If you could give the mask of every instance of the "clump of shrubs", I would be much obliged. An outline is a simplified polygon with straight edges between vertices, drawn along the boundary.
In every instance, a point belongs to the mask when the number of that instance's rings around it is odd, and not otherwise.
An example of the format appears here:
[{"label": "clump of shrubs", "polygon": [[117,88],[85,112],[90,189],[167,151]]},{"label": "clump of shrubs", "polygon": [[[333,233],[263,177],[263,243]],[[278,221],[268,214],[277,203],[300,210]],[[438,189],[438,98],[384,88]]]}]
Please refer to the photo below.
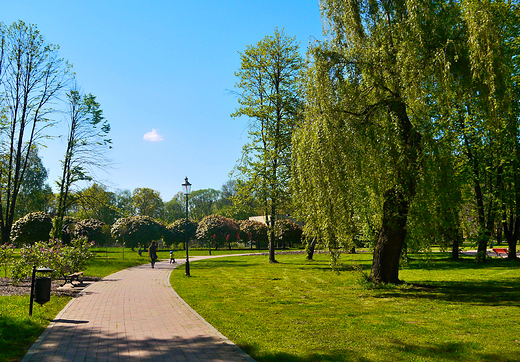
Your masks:
[{"label": "clump of shrubs", "polygon": [[15,245],[29,244],[33,244],[36,242],[49,239],[49,234],[52,228],[52,219],[48,214],[41,212],[37,212],[33,213],[30,213],[19,219],[14,223],[11,232],[11,240]]},{"label": "clump of shrubs", "polygon": [[11,271],[11,277],[14,282],[20,281],[31,275],[33,266],[38,268],[45,267],[53,269],[52,276],[55,278],[60,276],[62,267],[69,265],[73,273],[79,271],[85,267],[88,261],[92,259],[95,255],[88,249],[95,244],[88,241],[85,237],[72,240],[71,245],[64,245],[60,240],[41,241],[37,242],[32,245],[24,245],[20,251],[20,258],[12,264]]},{"label": "clump of shrubs", "polygon": [[215,249],[219,247],[227,244],[230,249],[231,247],[231,243],[236,242],[240,236],[239,232],[240,230],[236,221],[219,215],[210,215],[205,217],[204,217],[198,226],[196,234],[197,239],[206,241],[214,245]]},{"label": "clump of shrubs", "polygon": [[150,217],[146,216],[132,216],[134,217],[120,218],[115,222],[111,229],[111,234],[114,240],[124,245],[133,249],[141,246],[145,246],[155,240],[158,240],[162,238],[166,231],[164,225]]},{"label": "clump of shrubs", "polygon": [[280,219],[275,221],[275,237],[277,241],[278,245],[282,245],[283,249],[286,246],[292,247],[294,245],[301,245],[302,236],[303,232],[301,227],[296,223],[288,219]]},{"label": "clump of shrubs", "polygon": [[254,244],[258,248],[262,247],[263,245],[267,245],[268,239],[268,229],[266,224],[264,223],[252,220],[243,220],[239,223],[240,227],[241,239],[247,242],[252,249]]}]

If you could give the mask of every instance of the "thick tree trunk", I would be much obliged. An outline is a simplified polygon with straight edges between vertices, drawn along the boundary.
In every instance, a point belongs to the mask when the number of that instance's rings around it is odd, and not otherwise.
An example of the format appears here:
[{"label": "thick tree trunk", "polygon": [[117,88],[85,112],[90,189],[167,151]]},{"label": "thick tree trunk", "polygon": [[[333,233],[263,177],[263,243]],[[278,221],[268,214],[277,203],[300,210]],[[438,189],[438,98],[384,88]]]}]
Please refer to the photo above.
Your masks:
[{"label": "thick tree trunk", "polygon": [[452,244],[451,260],[458,260],[459,258],[460,246],[462,242],[462,238],[459,231],[458,226],[456,229],[455,227],[451,234]]},{"label": "thick tree trunk", "polygon": [[513,221],[511,220],[510,224],[504,221],[503,225],[504,229],[504,232],[508,246],[508,259],[517,259],[516,251],[517,249],[517,243],[520,225],[520,221],[518,217]]},{"label": "thick tree trunk", "polygon": [[314,250],[315,252],[315,247],[317,243],[317,238],[313,238],[310,243],[307,243],[306,251],[307,255],[307,260],[313,260]]},{"label": "thick tree trunk", "polygon": [[272,215],[269,230],[269,263],[277,263],[276,259],[275,258],[275,239],[274,224],[274,220]]},{"label": "thick tree trunk", "polygon": [[396,168],[397,183],[390,189],[385,192],[384,199],[382,225],[377,243],[375,247],[370,279],[378,283],[401,283],[398,277],[400,258],[406,236],[406,228],[409,205],[415,194],[419,167],[418,157],[421,147],[421,135],[413,127],[408,117],[405,103],[399,100],[388,102],[388,111],[396,120],[399,132],[397,136],[401,143],[400,147],[401,151],[397,161]]},{"label": "thick tree trunk", "polygon": [[383,216],[382,225],[377,244],[375,248],[370,279],[375,282],[380,283],[388,283],[397,284],[401,282],[398,277],[399,269],[399,262],[406,235],[406,225],[409,206],[402,192],[398,190],[394,187],[385,193],[385,200],[383,208]]},{"label": "thick tree trunk", "polygon": [[10,244],[10,228],[7,227],[7,225],[4,225],[1,229],[1,240],[2,244]]}]

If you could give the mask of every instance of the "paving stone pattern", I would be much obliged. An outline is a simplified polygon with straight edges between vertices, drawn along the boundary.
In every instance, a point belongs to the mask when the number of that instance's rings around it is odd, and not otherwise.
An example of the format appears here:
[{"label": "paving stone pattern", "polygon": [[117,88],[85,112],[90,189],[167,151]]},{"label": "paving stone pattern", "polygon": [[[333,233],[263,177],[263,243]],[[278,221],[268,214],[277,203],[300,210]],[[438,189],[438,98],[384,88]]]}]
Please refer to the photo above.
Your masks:
[{"label": "paving stone pattern", "polygon": [[[45,361],[126,361],[130,362],[145,361],[231,361],[255,361],[210,325],[184,302],[170,286],[169,277],[171,270],[183,261],[172,265],[167,261],[156,263],[154,270],[148,265],[131,268],[113,274],[89,286],[63,309],[34,344],[24,358],[22,362]],[[192,260],[201,259],[195,256]]]}]

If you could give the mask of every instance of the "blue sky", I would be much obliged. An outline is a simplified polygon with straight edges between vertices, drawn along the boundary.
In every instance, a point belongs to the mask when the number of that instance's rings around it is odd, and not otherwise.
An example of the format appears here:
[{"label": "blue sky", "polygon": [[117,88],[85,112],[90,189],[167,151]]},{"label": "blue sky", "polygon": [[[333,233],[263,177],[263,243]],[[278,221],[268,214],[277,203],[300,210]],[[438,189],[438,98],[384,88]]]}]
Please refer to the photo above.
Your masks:
[{"label": "blue sky", "polygon": [[[96,173],[112,190],[146,187],[159,191],[164,201],[169,201],[180,189],[186,175],[195,190],[209,188],[220,189],[240,157],[242,145],[247,141],[247,118],[230,118],[238,104],[233,92],[236,80],[234,73],[240,66],[239,54],[249,45],[255,44],[267,35],[272,35],[275,27],[283,29],[288,36],[296,36],[303,54],[310,39],[322,39],[322,27],[318,0],[270,1],[233,0],[207,1],[150,0],[146,1],[76,0],[3,1],[0,7],[1,21],[8,25],[19,19],[37,26],[46,41],[60,46],[60,55],[72,64],[82,91],[96,96],[112,129],[113,149],[108,153],[115,166],[106,173]],[[56,139],[47,143],[48,147],[40,152],[45,166],[49,171],[49,184],[58,178],[65,145],[64,140]],[[55,128],[54,133],[63,133],[65,128]]]}]

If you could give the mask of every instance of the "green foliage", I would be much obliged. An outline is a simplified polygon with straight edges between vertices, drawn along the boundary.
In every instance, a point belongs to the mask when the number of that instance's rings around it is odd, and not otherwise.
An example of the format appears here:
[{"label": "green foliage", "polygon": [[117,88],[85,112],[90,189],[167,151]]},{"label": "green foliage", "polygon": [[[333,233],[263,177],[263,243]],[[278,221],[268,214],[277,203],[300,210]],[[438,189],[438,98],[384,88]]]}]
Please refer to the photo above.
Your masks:
[{"label": "green foliage", "polygon": [[93,182],[93,184],[89,187],[74,193],[74,203],[76,211],[74,212],[74,216],[81,219],[96,219],[108,224],[113,224],[118,217],[121,217],[121,210],[119,210],[116,204],[116,199],[117,197],[115,193],[107,191],[105,187]]},{"label": "green foliage", "polygon": [[209,242],[214,243],[215,248],[225,245],[225,243],[233,242],[237,241],[237,234],[240,230],[238,225],[234,220],[218,215],[209,215],[202,219],[198,226],[196,233],[197,239]]},{"label": "green foliage", "polygon": [[188,233],[188,240],[191,240],[195,238],[198,225],[196,221],[189,219],[187,224],[185,219],[179,219],[174,222],[166,227],[167,231],[164,241],[169,245],[184,243],[186,242],[186,226]]},{"label": "green foliage", "polygon": [[1,236],[4,243],[9,241],[11,228],[15,219],[17,200],[30,159],[35,151],[35,147],[46,137],[44,130],[53,122],[47,115],[52,112],[51,104],[56,99],[69,80],[69,66],[64,60],[58,57],[58,46],[46,43],[43,37],[34,25],[27,24],[22,21],[18,21],[7,27],[0,23],[0,72],[2,79],[0,83],[0,109],[2,109],[2,131],[0,138],[1,171],[0,176],[0,196]]},{"label": "green foliage", "polygon": [[28,164],[26,169],[18,196],[16,206],[15,220],[28,214],[34,212],[47,212],[50,207],[53,200],[53,195],[51,187],[46,182],[48,174],[38,154],[38,148],[35,146],[29,154]]},{"label": "green foliage", "polygon": [[107,244],[110,240],[110,233],[107,234],[107,227],[108,225],[101,221],[94,219],[84,219],[77,221],[74,225],[73,234],[75,238],[82,237],[87,238],[88,241],[95,242],[95,244],[103,246]]},{"label": "green foliage", "polygon": [[[236,184],[238,193],[234,197],[235,202],[242,207],[250,203],[251,198],[258,200],[270,229],[270,261],[274,263],[274,220],[280,209],[288,208],[290,197],[289,180],[291,176],[291,140],[294,127],[301,115],[302,106],[298,90],[300,73],[303,64],[295,38],[288,37],[283,31],[275,30],[274,35],[265,37],[254,46],[249,46],[241,55],[241,67],[235,74],[239,79],[236,86],[241,92],[238,101],[240,105],[232,117],[246,116],[249,120],[249,142],[243,148],[241,160],[235,169],[240,182]],[[273,218],[267,219],[268,214]]]},{"label": "green foliage", "polygon": [[73,239],[70,246],[65,246],[61,241],[57,240],[43,241],[37,242],[33,245],[26,245],[21,248],[20,253],[20,258],[13,263],[11,270],[11,276],[14,281],[19,281],[31,275],[33,266],[37,268],[44,267],[53,269],[52,278],[61,277],[61,271],[62,267],[68,265],[74,273],[85,268],[89,260],[93,258],[94,254],[89,250],[93,243],[84,238]]},{"label": "green foliage", "polygon": [[165,211],[164,219],[167,223],[171,224],[171,223],[184,217],[186,212],[185,208],[184,195],[182,191],[179,191],[172,199],[164,204],[164,213]]},{"label": "green foliage", "polygon": [[[518,180],[518,114],[511,111],[519,101],[512,90],[518,49],[513,45],[518,36],[518,4],[505,1],[376,2],[366,0],[354,2],[328,0],[321,2],[328,41],[314,43],[309,47],[305,86],[305,121],[300,124],[293,138],[294,186],[299,217],[306,222],[305,233],[322,241],[333,251],[347,247],[355,240],[379,240],[375,245],[376,256],[387,254],[374,262],[375,267],[391,260],[393,277],[396,281],[398,258],[405,240],[412,250],[427,248],[432,239],[446,247],[460,243],[462,222],[461,210],[472,210],[474,220],[478,220],[480,234],[489,237],[498,216],[509,210],[508,220],[518,219],[511,213],[520,195],[520,189],[514,179]],[[497,200],[501,188],[505,201],[501,211]],[[481,238],[480,248],[485,248],[486,238]],[[383,242],[393,246],[383,249]]]},{"label": "green foliage", "polygon": [[160,219],[163,217],[164,211],[164,204],[161,197],[159,192],[148,188],[135,188],[132,194],[132,206],[135,214],[141,216],[146,216],[151,218]]},{"label": "green foliage", "polygon": [[285,245],[287,244],[290,248],[294,245],[300,246],[302,243],[302,228],[296,223],[288,219],[280,219],[275,222],[275,236],[277,240]]},{"label": "green foliage", "polygon": [[161,239],[165,233],[165,227],[159,222],[148,216],[133,216],[135,217],[120,218],[114,223],[111,229],[111,234],[113,239],[127,247],[134,248],[141,246],[145,246],[151,243],[152,241]]},{"label": "green foliage", "polygon": [[11,263],[13,259],[13,255],[15,247],[14,244],[9,244],[5,243],[1,245],[0,246],[0,265],[4,265],[4,269],[5,277],[7,277],[7,265]]},{"label": "green foliage", "polygon": [[266,224],[264,223],[252,220],[243,220],[239,222],[241,237],[242,241],[246,241],[250,244],[251,248],[254,243],[257,248],[267,244],[268,240],[268,229]]},{"label": "green foliage", "polygon": [[189,197],[189,216],[198,221],[202,220],[204,217],[215,213],[218,201],[220,197],[220,193],[218,190],[210,189],[200,189],[192,192]]},{"label": "green foliage", "polygon": [[35,213],[31,213],[16,221],[11,230],[11,238],[13,242],[18,245],[27,244],[33,244],[38,241],[44,241],[49,239],[49,234],[52,228],[52,220],[50,216],[42,212],[37,212]]}]

